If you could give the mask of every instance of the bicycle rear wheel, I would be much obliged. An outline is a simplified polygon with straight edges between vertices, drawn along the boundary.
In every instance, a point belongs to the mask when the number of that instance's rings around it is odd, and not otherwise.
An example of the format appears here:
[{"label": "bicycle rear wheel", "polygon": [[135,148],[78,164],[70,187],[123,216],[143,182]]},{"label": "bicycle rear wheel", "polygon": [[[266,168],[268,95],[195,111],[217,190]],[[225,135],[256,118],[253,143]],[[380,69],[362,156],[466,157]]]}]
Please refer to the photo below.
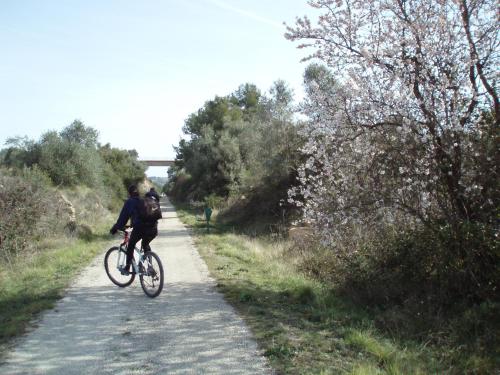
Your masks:
[{"label": "bicycle rear wheel", "polygon": [[150,297],[153,298],[159,295],[163,289],[164,279],[164,272],[162,264],[160,259],[158,255],[151,251],[150,251],[145,254],[145,258],[142,263],[142,267],[141,271],[139,275],[142,288],[145,294]]},{"label": "bicycle rear wheel", "polygon": [[120,287],[125,287],[130,285],[134,281],[135,275],[134,273],[127,275],[122,275],[118,267],[124,267],[126,263],[126,252],[117,246],[116,246],[109,249],[106,254],[104,260],[104,264],[106,272],[111,281],[116,285]]}]

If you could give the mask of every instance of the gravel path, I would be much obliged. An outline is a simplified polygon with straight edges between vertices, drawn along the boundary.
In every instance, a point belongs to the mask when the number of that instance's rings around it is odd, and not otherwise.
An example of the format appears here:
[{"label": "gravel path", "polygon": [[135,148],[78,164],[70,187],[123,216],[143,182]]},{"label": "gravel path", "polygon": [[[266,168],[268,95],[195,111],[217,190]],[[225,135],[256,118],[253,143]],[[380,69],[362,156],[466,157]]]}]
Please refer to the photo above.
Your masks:
[{"label": "gravel path", "polygon": [[159,235],[152,243],[152,247],[161,257],[166,273],[166,282],[162,294],[153,300],[145,296],[137,279],[130,287],[122,289],[113,285],[105,273],[103,264],[104,250],[82,273],[54,309],[44,314],[35,324],[36,328],[19,340],[18,345],[0,367],[0,374],[201,374],[269,374],[271,371],[244,323],[216,290],[205,264],[194,247],[188,232],[179,221],[171,204],[167,201],[162,202],[163,218],[159,224]]}]

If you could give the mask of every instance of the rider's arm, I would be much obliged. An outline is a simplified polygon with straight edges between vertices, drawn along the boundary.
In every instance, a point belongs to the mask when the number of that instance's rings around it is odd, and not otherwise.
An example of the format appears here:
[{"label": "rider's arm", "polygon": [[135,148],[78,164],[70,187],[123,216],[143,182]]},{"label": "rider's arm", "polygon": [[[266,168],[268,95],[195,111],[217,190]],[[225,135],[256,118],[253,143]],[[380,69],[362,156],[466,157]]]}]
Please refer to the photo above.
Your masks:
[{"label": "rider's arm", "polygon": [[114,227],[117,229],[121,229],[124,228],[127,222],[130,218],[132,216],[133,210],[133,203],[131,199],[130,199],[125,202],[125,203],[121,211],[118,219]]}]

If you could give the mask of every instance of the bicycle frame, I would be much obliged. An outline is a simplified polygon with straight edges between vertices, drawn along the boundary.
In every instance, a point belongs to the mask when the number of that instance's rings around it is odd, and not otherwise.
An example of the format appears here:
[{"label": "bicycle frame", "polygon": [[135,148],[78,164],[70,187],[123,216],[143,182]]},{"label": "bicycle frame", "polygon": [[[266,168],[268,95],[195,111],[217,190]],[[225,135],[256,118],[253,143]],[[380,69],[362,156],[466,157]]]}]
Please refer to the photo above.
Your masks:
[{"label": "bicycle frame", "polygon": [[[120,245],[120,249],[124,251],[119,253],[117,261],[117,269],[121,266],[126,264],[126,255],[128,244],[130,237],[130,231],[124,230],[124,241]],[[134,255],[132,258],[132,266],[136,274],[139,275],[139,268],[138,264],[143,262],[143,255],[142,250],[135,246],[134,249]],[[138,262],[135,261],[137,256]]]}]

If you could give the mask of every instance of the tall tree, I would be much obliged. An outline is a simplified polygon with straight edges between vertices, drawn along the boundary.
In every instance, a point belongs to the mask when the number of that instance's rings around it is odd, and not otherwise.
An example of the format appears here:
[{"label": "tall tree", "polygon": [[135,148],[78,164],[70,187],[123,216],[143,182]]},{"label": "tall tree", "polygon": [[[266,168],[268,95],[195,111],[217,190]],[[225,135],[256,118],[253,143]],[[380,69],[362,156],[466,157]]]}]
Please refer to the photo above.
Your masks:
[{"label": "tall tree", "polygon": [[61,138],[69,142],[73,143],[77,143],[85,147],[97,147],[98,138],[99,134],[97,130],[90,127],[85,126],[83,122],[79,120],[74,120],[70,125],[63,129],[60,133]]},{"label": "tall tree", "polygon": [[313,0],[309,4],[323,12],[316,27],[306,17],[298,19],[295,27],[288,27],[287,39],[305,42],[299,46],[314,48],[313,57],[326,63],[339,84],[333,94],[320,83],[309,85],[309,105],[306,109],[313,119],[307,132],[310,138],[306,150],[310,157],[302,169],[303,187],[301,195],[306,198],[306,213],[323,223],[327,235],[336,224],[359,218],[363,210],[390,205],[412,215],[425,222],[438,216],[454,223],[470,220],[491,221],[498,204],[498,189],[490,189],[499,181],[498,150],[490,145],[497,143],[500,114],[496,73],[499,65],[498,4],[497,0],[349,0]]}]

